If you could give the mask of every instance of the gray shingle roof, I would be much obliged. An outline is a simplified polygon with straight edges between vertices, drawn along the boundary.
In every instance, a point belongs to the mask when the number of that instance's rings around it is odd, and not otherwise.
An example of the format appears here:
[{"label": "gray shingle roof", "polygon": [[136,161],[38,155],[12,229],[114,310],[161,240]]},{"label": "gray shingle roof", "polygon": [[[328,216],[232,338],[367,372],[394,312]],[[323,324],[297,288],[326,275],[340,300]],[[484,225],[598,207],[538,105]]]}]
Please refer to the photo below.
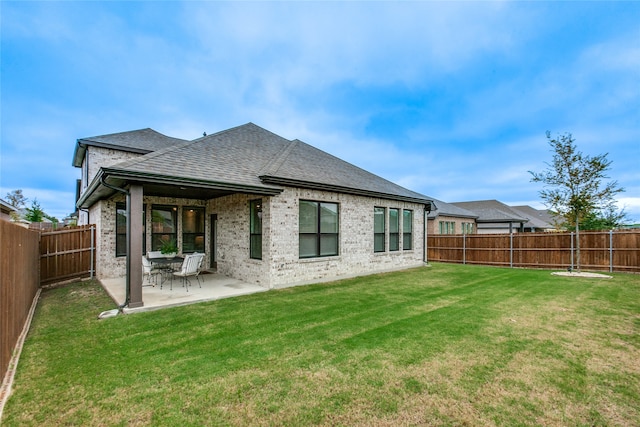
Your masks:
[{"label": "gray shingle roof", "polygon": [[19,210],[4,200],[0,198],[0,207],[2,210],[2,212],[4,212],[8,213],[13,211],[14,212],[18,211]]},{"label": "gray shingle roof", "polygon": [[511,209],[525,217],[529,219],[529,220],[525,225],[526,228],[546,229],[554,229],[557,227],[553,224],[555,223],[553,216],[546,210],[539,210],[527,205],[520,206],[511,206]]},{"label": "gray shingle roof", "polygon": [[447,216],[465,218],[476,218],[479,216],[477,214],[471,211],[455,205],[437,199],[433,199],[436,209],[431,211],[428,216],[428,218],[434,218],[440,215]]},{"label": "gray shingle roof", "polygon": [[430,201],[428,197],[407,189],[347,162],[314,147],[299,140],[295,140],[290,143],[267,169],[263,171],[262,179],[266,182],[270,182],[279,184],[351,192],[358,194],[383,197],[388,196],[425,201]]},{"label": "gray shingle roof", "polygon": [[88,144],[96,144],[111,145],[121,148],[127,148],[135,150],[142,150],[150,152],[155,151],[177,144],[187,142],[185,140],[164,135],[150,128],[91,137],[78,140]]},{"label": "gray shingle roof", "polygon": [[183,142],[103,169],[105,173],[126,177],[135,177],[139,180],[169,178],[176,182],[229,184],[235,188],[276,189],[281,190],[283,185],[320,189],[424,203],[428,203],[432,199],[393,183],[298,140],[288,140],[252,123],[244,125],[187,142]]},{"label": "gray shingle roof", "polygon": [[457,202],[453,203],[453,204],[464,209],[472,211],[478,215],[477,222],[526,222],[527,218],[516,212],[506,205],[496,200],[485,200],[481,201]]},{"label": "gray shingle roof", "polygon": [[81,166],[82,160],[87,146],[95,146],[145,154],[186,142],[186,140],[170,137],[162,134],[150,128],[110,134],[78,139],[74,153],[73,165],[77,167]]},{"label": "gray shingle roof", "polygon": [[198,181],[221,182],[260,187],[266,187],[258,177],[261,171],[273,157],[277,156],[290,141],[252,124],[248,124],[210,135],[188,142],[152,153],[111,166],[107,169],[151,175],[157,175]]}]

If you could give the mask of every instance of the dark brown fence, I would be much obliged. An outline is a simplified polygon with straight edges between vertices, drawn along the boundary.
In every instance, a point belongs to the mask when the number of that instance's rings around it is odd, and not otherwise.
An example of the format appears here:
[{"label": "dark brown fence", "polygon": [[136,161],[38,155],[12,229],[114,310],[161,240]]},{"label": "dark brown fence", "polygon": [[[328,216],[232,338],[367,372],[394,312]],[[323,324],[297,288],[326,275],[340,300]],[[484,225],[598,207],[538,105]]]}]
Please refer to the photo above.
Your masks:
[{"label": "dark brown fence", "polygon": [[71,279],[93,276],[95,264],[95,253],[94,249],[95,241],[95,225],[90,225],[82,226],[40,233],[40,260],[41,282],[44,285]]},{"label": "dark brown fence", "polygon": [[[428,260],[433,261],[518,267],[560,269],[576,268],[576,253],[577,245],[575,233],[516,233],[485,235],[481,234],[461,235],[431,235],[427,237],[428,249]],[[635,230],[630,231],[620,230],[621,231],[580,232],[580,265],[582,269],[627,272],[640,272],[640,232]]]},{"label": "dark brown fence", "polygon": [[39,288],[40,280],[38,261],[39,257],[39,233],[0,219],[0,379],[4,378],[11,359],[12,353],[26,322],[29,312]]}]

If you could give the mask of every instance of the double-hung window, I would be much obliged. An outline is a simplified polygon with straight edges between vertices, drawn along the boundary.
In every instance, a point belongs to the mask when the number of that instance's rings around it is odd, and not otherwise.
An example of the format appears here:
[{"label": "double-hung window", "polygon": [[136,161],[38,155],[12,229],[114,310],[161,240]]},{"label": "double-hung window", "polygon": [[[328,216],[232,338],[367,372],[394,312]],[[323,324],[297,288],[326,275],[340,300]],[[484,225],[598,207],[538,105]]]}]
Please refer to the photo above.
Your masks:
[{"label": "double-hung window", "polygon": [[201,207],[184,206],[182,209],[182,237],[183,253],[204,252],[205,222],[205,210]]},{"label": "double-hung window", "polygon": [[455,234],[455,222],[451,221],[440,221],[439,224],[439,228],[440,234]]},{"label": "double-hung window", "polygon": [[413,212],[410,210],[403,210],[403,219],[402,223],[403,231],[403,250],[412,250],[412,241],[413,219]]},{"label": "double-hung window", "polygon": [[399,249],[399,209],[395,208],[389,208],[389,251],[398,251]]},{"label": "double-hung window", "polygon": [[299,207],[299,258],[305,258],[335,256],[339,254],[339,205],[335,203],[319,202],[301,200]]},{"label": "double-hung window", "polygon": [[[116,257],[126,256],[127,252],[126,231],[127,224],[126,205],[124,202],[116,202]],[[146,229],[145,225],[146,221],[146,206],[143,205],[143,215],[142,219],[143,227],[142,241],[143,253],[146,253]]]},{"label": "double-hung window", "polygon": [[386,231],[385,222],[385,207],[374,207],[374,252],[385,252],[385,235]]},{"label": "double-hung window", "polygon": [[250,201],[250,259],[262,259],[262,201],[258,199]]},{"label": "double-hung window", "polygon": [[177,206],[152,205],[152,238],[151,242],[153,251],[160,250],[164,243],[172,242],[177,246]]},{"label": "double-hung window", "polygon": [[462,233],[465,234],[473,234],[473,223],[464,223],[463,221],[462,226]]}]

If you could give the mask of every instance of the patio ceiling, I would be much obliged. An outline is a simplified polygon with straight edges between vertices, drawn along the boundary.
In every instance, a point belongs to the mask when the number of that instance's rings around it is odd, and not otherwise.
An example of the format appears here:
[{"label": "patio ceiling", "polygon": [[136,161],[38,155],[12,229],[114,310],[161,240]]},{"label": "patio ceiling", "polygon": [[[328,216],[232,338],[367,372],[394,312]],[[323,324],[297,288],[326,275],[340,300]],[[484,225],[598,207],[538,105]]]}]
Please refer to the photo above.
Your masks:
[{"label": "patio ceiling", "polygon": [[236,193],[243,193],[273,195],[280,193],[283,188],[272,186],[263,186],[259,187],[223,182],[197,180],[166,176],[146,174],[124,173],[103,168],[97,175],[77,203],[77,207],[84,209],[88,208],[99,200],[109,198],[117,192],[113,187],[124,189],[130,185],[141,185],[145,196],[151,196],[185,198],[208,200]]},{"label": "patio ceiling", "polygon": [[143,189],[144,195],[148,196],[169,197],[207,200],[220,197],[234,193],[234,191],[209,188],[195,187],[180,185],[154,184],[143,184]]}]

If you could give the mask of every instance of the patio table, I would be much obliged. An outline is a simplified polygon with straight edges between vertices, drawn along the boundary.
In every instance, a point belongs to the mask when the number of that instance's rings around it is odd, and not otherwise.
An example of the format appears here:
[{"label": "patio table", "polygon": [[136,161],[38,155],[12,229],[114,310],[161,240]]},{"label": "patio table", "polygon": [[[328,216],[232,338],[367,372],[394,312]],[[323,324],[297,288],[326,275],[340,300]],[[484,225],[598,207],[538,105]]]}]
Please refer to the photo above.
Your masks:
[{"label": "patio table", "polygon": [[174,270],[174,266],[177,264],[182,264],[184,260],[184,257],[179,256],[175,256],[170,258],[162,257],[148,259],[152,264],[158,266],[162,270],[166,272],[162,274],[161,287],[164,282],[170,277],[171,277]]}]

